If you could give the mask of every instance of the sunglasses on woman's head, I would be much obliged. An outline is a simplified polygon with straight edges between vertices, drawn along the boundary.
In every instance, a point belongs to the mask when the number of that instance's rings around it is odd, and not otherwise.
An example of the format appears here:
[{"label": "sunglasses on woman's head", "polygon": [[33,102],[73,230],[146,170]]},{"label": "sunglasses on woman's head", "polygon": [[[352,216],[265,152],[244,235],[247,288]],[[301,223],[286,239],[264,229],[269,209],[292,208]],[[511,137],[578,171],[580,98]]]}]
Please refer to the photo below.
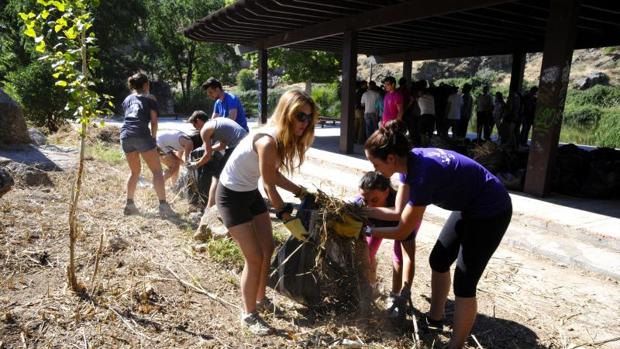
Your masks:
[{"label": "sunglasses on woman's head", "polygon": [[296,119],[300,122],[306,122],[310,123],[311,122],[313,118],[313,114],[312,113],[308,114],[306,114],[300,111],[296,115]]}]

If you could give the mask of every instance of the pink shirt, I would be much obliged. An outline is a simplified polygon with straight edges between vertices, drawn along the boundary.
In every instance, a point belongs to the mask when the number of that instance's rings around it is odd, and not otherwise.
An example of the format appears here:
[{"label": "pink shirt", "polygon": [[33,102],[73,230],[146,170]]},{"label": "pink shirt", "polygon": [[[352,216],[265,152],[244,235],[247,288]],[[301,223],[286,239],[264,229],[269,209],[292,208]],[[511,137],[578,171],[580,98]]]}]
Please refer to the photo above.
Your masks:
[{"label": "pink shirt", "polygon": [[402,94],[398,91],[392,91],[394,92],[387,93],[384,98],[384,108],[381,122],[381,126],[385,126],[387,122],[397,119],[398,113],[398,105],[401,105],[401,108],[403,108],[403,98]]}]

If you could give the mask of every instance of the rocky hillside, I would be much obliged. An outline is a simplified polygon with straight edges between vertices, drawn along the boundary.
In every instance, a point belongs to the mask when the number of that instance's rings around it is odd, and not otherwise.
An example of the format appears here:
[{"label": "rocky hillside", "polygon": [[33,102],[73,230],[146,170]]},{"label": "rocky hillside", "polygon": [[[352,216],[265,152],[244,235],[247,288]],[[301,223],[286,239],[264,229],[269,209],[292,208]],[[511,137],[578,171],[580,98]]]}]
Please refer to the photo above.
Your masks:
[{"label": "rocky hillside", "polygon": [[[440,60],[413,62],[413,75],[415,79],[437,80],[443,78],[465,78],[477,75],[492,76],[494,81],[500,84],[509,83],[511,64],[511,56],[505,55],[503,56],[490,56],[444,59]],[[609,79],[609,84],[620,85],[620,47],[609,47],[605,48],[577,50],[574,52],[570,78],[573,85],[584,78],[595,73],[604,73]],[[371,65],[365,56],[358,57],[359,77],[367,80],[370,78],[378,80],[387,75],[392,75],[397,77],[402,75],[402,63],[393,63],[372,65],[372,77],[370,77],[371,71]],[[533,83],[538,79],[542,58],[542,53],[527,54],[525,74],[525,79]]]}]

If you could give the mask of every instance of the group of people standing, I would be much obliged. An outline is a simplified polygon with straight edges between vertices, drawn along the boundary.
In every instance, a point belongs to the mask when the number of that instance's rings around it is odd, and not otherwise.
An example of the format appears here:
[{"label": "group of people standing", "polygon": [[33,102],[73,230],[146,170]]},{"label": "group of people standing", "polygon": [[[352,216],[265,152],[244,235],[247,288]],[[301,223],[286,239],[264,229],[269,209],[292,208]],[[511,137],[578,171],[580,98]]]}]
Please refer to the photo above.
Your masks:
[{"label": "group of people standing", "polygon": [[511,93],[506,102],[501,92],[496,92],[494,97],[489,92],[489,86],[484,86],[482,92],[474,98],[472,94],[472,85],[466,82],[460,89],[456,86],[440,83],[437,87],[423,79],[409,84],[405,78],[400,79],[397,87],[395,78],[389,76],[382,80],[383,86],[379,87],[374,81],[358,81],[356,88],[355,140],[362,144],[378,127],[383,126],[389,121],[396,120],[403,122],[407,129],[410,142],[416,146],[427,146],[433,134],[446,138],[450,137],[461,139],[466,137],[472,115],[475,107],[477,137],[477,141],[490,141],[493,127],[497,127],[500,142],[511,146],[526,145],[534,117],[536,102],[537,87],[532,87],[523,97],[519,91]]},{"label": "group of people standing", "polygon": [[[359,204],[365,206],[369,221],[361,231],[366,237],[373,259],[381,239],[395,239],[393,290],[396,304],[402,308],[402,301],[410,296],[414,272],[415,238],[422,221],[426,206],[433,204],[454,212],[447,221],[430,256],[432,294],[430,310],[424,319],[429,326],[442,326],[445,305],[451,282],[449,267],[456,262],[453,285],[456,303],[450,348],[461,348],[469,335],[476,315],[476,286],[491,256],[499,244],[511,219],[511,201],[501,182],[483,167],[465,156],[444,149],[412,147],[401,125],[404,113],[401,96],[395,94],[396,84],[393,78],[384,82],[388,94],[383,99],[382,127],[366,129],[365,154],[377,171],[365,174],[360,183]],[[262,181],[267,197],[276,214],[294,236],[298,236],[292,205],[284,202],[278,191],[278,187],[302,199],[307,193],[306,189],[286,178],[303,164],[306,152],[312,143],[318,116],[317,106],[309,95],[299,90],[291,90],[282,95],[267,126],[249,132],[238,120],[243,113],[235,102],[222,98],[221,87],[207,84],[207,93],[221,101],[222,105],[237,105],[236,111],[216,109],[210,119],[197,112],[188,120],[199,130],[205,148],[204,156],[188,166],[199,166],[208,162],[212,152],[224,150],[228,153],[212,195],[225,225],[243,253],[244,265],[241,277],[242,314],[240,318],[242,326],[258,336],[273,333],[273,328],[262,319],[261,312],[275,307],[266,294],[267,275],[274,248],[272,225],[266,203],[258,189],[259,177]],[[161,207],[166,205],[163,179],[154,141],[157,136],[157,103],[149,96],[147,76],[136,75],[129,78],[129,85],[134,91],[125,101],[125,120],[121,140],[131,171],[127,187],[127,205],[124,212],[132,215],[135,179],[139,172],[139,155],[144,158],[152,172]],[[397,190],[392,189],[389,178],[396,173],[400,174],[400,184]],[[376,96],[362,97],[364,104],[377,103]],[[369,119],[374,122],[372,109],[366,109]],[[231,124],[223,118],[236,119]]]}]

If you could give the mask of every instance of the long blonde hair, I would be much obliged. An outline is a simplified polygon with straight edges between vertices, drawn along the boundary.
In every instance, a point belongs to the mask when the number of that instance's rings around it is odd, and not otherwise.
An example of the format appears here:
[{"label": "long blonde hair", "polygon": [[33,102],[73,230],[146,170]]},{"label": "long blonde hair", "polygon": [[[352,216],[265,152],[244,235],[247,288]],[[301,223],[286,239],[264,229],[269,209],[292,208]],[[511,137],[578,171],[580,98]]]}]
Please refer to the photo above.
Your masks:
[{"label": "long blonde hair", "polygon": [[[308,94],[300,90],[290,90],[282,95],[274,112],[271,119],[271,123],[275,126],[276,130],[275,136],[277,151],[280,161],[280,168],[284,168],[290,174],[297,168],[301,166],[304,160],[305,153],[312,143],[314,138],[314,128],[318,118],[318,112],[316,104]],[[308,124],[303,134],[299,137],[295,135],[294,130],[296,119],[296,115],[307,103],[312,109],[312,119]]]}]

